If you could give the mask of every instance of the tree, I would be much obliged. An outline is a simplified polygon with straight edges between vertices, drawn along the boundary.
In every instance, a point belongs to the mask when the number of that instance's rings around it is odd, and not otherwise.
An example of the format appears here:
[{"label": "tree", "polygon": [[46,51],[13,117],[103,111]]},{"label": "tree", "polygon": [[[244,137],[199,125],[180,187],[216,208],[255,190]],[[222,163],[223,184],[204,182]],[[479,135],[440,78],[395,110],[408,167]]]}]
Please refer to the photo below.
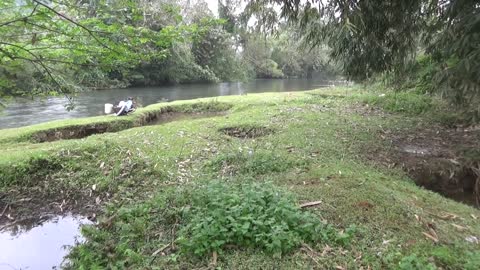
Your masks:
[{"label": "tree", "polygon": [[480,29],[480,6],[477,0],[407,0],[403,1],[387,0],[332,0],[328,1],[316,0],[256,0],[249,3],[262,5],[266,3],[279,5],[281,9],[281,16],[301,28],[303,36],[311,46],[317,46],[327,41],[331,49],[330,56],[342,64],[344,73],[351,79],[361,81],[386,72],[398,76],[405,72],[415,60],[420,48],[426,49],[425,53],[435,61],[438,67],[432,77],[432,89],[440,89],[444,95],[457,104],[466,105],[480,114],[478,103],[480,99]]},{"label": "tree", "polygon": [[[64,94],[70,99],[72,93],[80,88],[77,73],[83,69],[95,69],[105,73],[131,68],[148,59],[165,57],[173,42],[190,33],[192,29],[185,26],[179,27],[165,26],[157,31],[141,25],[142,18],[133,0],[124,0],[108,4],[110,1],[92,1],[95,8],[85,4],[75,5],[69,1],[59,1],[27,0],[21,2],[14,0],[5,0],[0,5],[0,85],[0,97],[15,95]],[[19,76],[28,77],[26,81],[17,80]],[[116,5],[124,6],[124,9],[118,10]]]},{"label": "tree", "polygon": [[244,47],[243,56],[253,67],[257,78],[281,78],[285,76],[282,71],[278,65],[272,58],[272,41],[261,34],[255,33],[251,33],[245,39],[245,43]]},{"label": "tree", "polygon": [[302,36],[297,33],[297,28],[283,24],[279,29],[278,33],[274,40],[273,45],[272,60],[278,63],[285,76],[290,77],[304,77],[311,78],[314,72],[319,71],[326,75],[334,75],[339,72],[335,62],[331,60],[329,56],[330,50],[326,44],[316,46],[316,47],[305,46]]},{"label": "tree", "polygon": [[441,1],[436,5],[432,5],[429,13],[435,18],[428,21],[428,29],[425,34],[423,40],[426,45],[426,52],[436,64],[437,68],[432,77],[432,91],[436,90],[457,104],[470,104],[476,112],[476,121],[480,120],[480,16],[480,5],[478,1],[470,0],[461,0],[457,1]]},{"label": "tree", "polygon": [[218,0],[218,8],[219,18],[224,20],[223,29],[229,33],[233,34],[236,33],[238,25],[239,25],[238,16],[236,13],[237,9],[240,5],[241,1],[239,0]]}]

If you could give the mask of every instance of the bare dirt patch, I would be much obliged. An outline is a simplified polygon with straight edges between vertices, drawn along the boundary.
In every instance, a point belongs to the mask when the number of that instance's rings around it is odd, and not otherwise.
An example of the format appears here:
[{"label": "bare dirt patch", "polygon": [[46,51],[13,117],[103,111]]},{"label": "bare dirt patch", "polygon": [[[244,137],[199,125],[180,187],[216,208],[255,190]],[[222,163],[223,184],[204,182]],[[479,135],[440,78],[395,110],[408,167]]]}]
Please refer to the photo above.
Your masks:
[{"label": "bare dirt patch", "polygon": [[48,142],[66,139],[77,139],[87,137],[96,134],[100,134],[108,132],[115,132],[121,130],[116,128],[111,127],[111,125],[107,123],[101,123],[99,124],[95,124],[83,126],[74,126],[43,131],[37,133],[33,135],[33,141],[41,143],[44,142]]},{"label": "bare dirt patch", "polygon": [[367,158],[388,167],[401,167],[414,180],[416,184],[458,201],[472,205],[480,206],[480,128],[463,128],[449,129],[442,126],[430,126],[408,131],[394,132],[386,129],[377,135],[390,147],[366,151]]},{"label": "bare dirt patch", "polygon": [[238,126],[234,127],[229,127],[220,129],[219,131],[229,136],[244,139],[250,139],[265,136],[274,133],[274,130],[266,127],[258,126]]},{"label": "bare dirt patch", "polygon": [[226,115],[226,112],[204,112],[190,113],[172,112],[168,112],[159,115],[154,118],[155,119],[150,119],[148,123],[145,125],[158,125],[176,121],[195,119],[210,118],[208,117],[222,116]]}]

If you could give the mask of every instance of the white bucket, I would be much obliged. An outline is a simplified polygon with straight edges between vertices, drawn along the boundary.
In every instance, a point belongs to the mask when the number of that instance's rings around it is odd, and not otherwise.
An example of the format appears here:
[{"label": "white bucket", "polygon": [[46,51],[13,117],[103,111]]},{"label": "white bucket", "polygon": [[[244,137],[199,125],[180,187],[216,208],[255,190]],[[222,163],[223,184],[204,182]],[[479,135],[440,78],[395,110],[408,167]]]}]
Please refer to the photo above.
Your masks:
[{"label": "white bucket", "polygon": [[113,104],[106,103],[105,105],[105,109],[104,110],[105,114],[112,114],[113,112]]}]

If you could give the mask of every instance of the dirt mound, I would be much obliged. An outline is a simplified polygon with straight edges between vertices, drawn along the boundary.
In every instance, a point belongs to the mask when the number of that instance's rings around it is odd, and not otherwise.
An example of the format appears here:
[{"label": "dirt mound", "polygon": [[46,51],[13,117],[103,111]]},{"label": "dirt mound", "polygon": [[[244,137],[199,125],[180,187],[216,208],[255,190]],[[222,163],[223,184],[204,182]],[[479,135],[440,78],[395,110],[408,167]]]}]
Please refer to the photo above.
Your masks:
[{"label": "dirt mound", "polygon": [[467,129],[447,129],[441,126],[428,127],[407,132],[393,132],[388,130],[380,132],[379,137],[392,146],[387,149],[377,149],[368,153],[368,158],[389,167],[398,166],[405,170],[408,174],[418,185],[439,193],[452,199],[472,205],[480,206],[480,129],[471,128]]}]

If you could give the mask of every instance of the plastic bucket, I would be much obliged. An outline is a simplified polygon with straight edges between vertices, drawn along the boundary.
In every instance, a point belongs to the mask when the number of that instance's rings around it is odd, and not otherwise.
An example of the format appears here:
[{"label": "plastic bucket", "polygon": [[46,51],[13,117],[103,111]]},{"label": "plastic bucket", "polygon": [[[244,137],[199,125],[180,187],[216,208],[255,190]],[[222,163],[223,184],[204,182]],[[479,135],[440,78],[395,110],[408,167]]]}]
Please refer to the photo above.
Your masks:
[{"label": "plastic bucket", "polygon": [[107,103],[106,105],[105,103],[105,108],[104,110],[105,114],[112,114],[113,112],[113,104],[111,104]]}]

